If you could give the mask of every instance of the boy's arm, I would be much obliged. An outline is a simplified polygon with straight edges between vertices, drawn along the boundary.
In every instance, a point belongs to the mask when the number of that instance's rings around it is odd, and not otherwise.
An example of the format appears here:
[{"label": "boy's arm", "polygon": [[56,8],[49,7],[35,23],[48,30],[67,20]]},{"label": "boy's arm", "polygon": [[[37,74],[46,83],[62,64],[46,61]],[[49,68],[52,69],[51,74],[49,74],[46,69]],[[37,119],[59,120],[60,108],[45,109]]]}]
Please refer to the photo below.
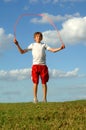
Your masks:
[{"label": "boy's arm", "polygon": [[63,43],[62,46],[59,48],[49,48],[49,51],[53,52],[57,52],[65,48],[65,45]]},{"label": "boy's arm", "polygon": [[18,49],[21,54],[23,54],[27,52],[29,50],[25,49],[22,49],[19,44],[17,40],[14,38],[14,42]]}]

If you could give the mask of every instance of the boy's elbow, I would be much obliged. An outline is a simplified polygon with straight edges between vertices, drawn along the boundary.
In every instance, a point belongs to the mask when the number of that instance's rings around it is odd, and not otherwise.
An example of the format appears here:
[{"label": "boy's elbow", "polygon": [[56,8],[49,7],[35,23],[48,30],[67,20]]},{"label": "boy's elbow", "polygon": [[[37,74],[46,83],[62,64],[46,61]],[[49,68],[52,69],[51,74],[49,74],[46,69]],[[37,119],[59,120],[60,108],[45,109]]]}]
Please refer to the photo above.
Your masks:
[{"label": "boy's elbow", "polygon": [[22,54],[24,54],[24,51],[22,50],[19,52]]},{"label": "boy's elbow", "polygon": [[20,53],[23,54],[27,52],[27,50],[25,49],[23,50],[21,50]]},{"label": "boy's elbow", "polygon": [[55,53],[55,49],[53,49],[49,50],[53,53]]},{"label": "boy's elbow", "polygon": [[55,53],[55,51],[52,51],[52,53]]},{"label": "boy's elbow", "polygon": [[53,54],[54,53],[58,51],[54,48],[50,48],[49,52],[50,50]]},{"label": "boy's elbow", "polygon": [[25,53],[21,52],[19,53],[23,54]]}]

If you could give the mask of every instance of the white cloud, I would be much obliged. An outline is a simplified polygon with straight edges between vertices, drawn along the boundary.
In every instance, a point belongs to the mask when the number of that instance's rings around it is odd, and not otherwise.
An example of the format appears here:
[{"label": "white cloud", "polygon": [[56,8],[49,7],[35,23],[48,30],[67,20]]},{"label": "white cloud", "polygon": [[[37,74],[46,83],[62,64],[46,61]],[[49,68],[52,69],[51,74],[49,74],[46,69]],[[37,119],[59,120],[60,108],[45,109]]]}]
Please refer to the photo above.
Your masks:
[{"label": "white cloud", "polygon": [[[50,44],[57,45],[57,43],[61,43],[61,42],[63,38],[64,43],[69,44],[73,44],[80,43],[80,41],[85,42],[86,38],[85,39],[86,25],[86,17],[80,17],[80,15],[77,11],[77,13],[72,14],[74,15],[67,14],[63,16],[59,15],[54,16],[54,15],[46,13],[41,14],[44,16],[39,19],[40,18],[34,18],[30,21],[33,23],[44,24],[48,23],[46,24],[51,24],[52,27],[53,25],[53,29],[56,29],[52,31],[53,30],[48,30],[44,32],[43,31],[44,37],[44,42],[45,40],[47,44]],[[58,31],[57,27],[58,29],[58,27],[55,26],[54,22],[63,22],[62,27],[62,29]]]},{"label": "white cloud", "polygon": [[[48,23],[48,24],[50,23],[52,27],[56,30],[51,31],[53,30],[48,30],[44,32],[43,31],[44,37],[44,42],[45,40],[47,44],[51,44],[55,45],[56,44],[57,46],[58,41],[60,44],[62,38],[63,40],[66,45],[69,44],[74,45],[72,44],[77,44],[81,42],[81,43],[85,44],[86,40],[86,35],[85,37],[86,31],[86,17],[80,17],[80,14],[78,12],[72,15],[67,14],[63,16],[59,15],[54,16],[54,15],[46,13],[41,14],[44,16],[39,19],[40,18],[33,18],[31,21],[31,22],[40,24],[44,24]],[[62,29],[58,31],[58,27],[55,27],[57,26],[53,23],[55,22],[62,22]]]},{"label": "white cloud", "polygon": [[41,24],[47,23],[51,22],[49,23],[54,22],[59,22],[67,20],[74,17],[80,17],[80,15],[77,11],[77,13],[72,14],[74,15],[65,14],[64,16],[60,15],[56,15],[55,17],[54,15],[47,13],[43,13],[42,15],[44,16],[39,19],[37,18],[33,18],[31,21],[32,23],[36,23]]},{"label": "white cloud", "polygon": [[14,81],[15,80],[22,80],[27,79],[31,77],[31,69],[21,69],[19,70],[15,69],[17,70],[12,70],[8,71],[0,70],[0,80]]},{"label": "white cloud", "polygon": [[[12,70],[8,71],[0,70],[0,80],[12,81],[19,80],[25,80],[31,78],[31,68],[27,69],[27,68],[23,69],[17,70]],[[80,77],[79,74],[79,68],[74,68],[76,69],[66,72],[60,70],[54,69],[51,70],[50,68],[49,71],[50,78],[69,78],[73,77],[71,78]]]},{"label": "white cloud", "polygon": [[78,71],[79,73],[79,68],[75,68],[74,70],[66,72],[54,69],[53,70],[49,70],[50,76],[52,78],[58,78],[56,77],[61,78],[65,78],[78,77],[79,76]]},{"label": "white cloud", "polygon": [[[76,44],[81,43],[86,44],[86,17],[74,17],[67,15],[65,15],[65,17],[63,19],[67,19],[67,20],[63,22],[62,27],[62,29],[60,30],[57,29],[57,30],[50,30],[43,32],[44,38],[44,42],[45,40],[47,44],[50,44],[57,45],[57,43],[61,43],[61,39],[64,39],[63,40],[66,45],[69,44],[73,45]],[[56,19],[54,17],[53,20],[55,21],[57,19],[60,20],[62,19],[61,17],[59,18],[56,17]],[[42,21],[39,21],[43,23],[44,22],[46,21],[44,20],[43,19],[42,17]],[[66,18],[71,17],[68,19]],[[76,15],[78,16],[78,14]],[[55,27],[53,28],[55,29]],[[61,36],[61,38],[59,37]],[[59,35],[60,33],[60,36]]]},{"label": "white cloud", "polygon": [[47,43],[48,44],[53,47],[57,46],[57,43],[59,46],[59,42],[61,44],[59,40],[58,35],[57,36],[58,32],[56,31],[49,30],[44,32],[43,33],[43,42]]},{"label": "white cloud", "polygon": [[11,44],[10,44],[13,40],[13,35],[11,34],[6,34],[4,29],[2,28],[0,28],[0,53],[6,49],[11,47]]},{"label": "white cloud", "polygon": [[63,37],[63,38],[65,42],[65,43],[70,44],[74,44],[82,42],[85,43],[86,41],[86,17],[81,17],[83,18],[79,17],[81,18],[73,18],[68,20],[63,23],[62,27],[63,27],[61,31],[60,32]]}]

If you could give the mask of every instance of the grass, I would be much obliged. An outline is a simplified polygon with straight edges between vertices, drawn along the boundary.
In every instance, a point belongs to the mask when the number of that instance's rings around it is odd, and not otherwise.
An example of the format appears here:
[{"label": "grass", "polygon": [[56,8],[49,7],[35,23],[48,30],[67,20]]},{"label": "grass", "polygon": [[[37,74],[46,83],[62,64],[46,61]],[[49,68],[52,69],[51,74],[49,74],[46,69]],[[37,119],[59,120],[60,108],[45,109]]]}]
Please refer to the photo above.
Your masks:
[{"label": "grass", "polygon": [[40,103],[35,104],[31,103],[4,103],[6,104],[2,103],[0,105],[0,130],[86,130],[86,100],[79,100],[81,101],[64,102],[60,103],[58,102]]}]

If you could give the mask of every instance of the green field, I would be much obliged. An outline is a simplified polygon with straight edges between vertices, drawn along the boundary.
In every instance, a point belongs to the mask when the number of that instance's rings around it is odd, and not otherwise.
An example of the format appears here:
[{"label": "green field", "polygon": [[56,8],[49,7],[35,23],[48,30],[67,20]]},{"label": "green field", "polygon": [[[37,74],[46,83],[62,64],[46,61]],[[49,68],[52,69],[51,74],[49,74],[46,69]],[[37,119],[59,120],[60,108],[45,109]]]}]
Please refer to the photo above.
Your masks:
[{"label": "green field", "polygon": [[86,100],[80,100],[80,101],[62,102],[57,102],[41,103],[41,102],[36,104],[32,103],[0,103],[0,130],[86,130]]}]

